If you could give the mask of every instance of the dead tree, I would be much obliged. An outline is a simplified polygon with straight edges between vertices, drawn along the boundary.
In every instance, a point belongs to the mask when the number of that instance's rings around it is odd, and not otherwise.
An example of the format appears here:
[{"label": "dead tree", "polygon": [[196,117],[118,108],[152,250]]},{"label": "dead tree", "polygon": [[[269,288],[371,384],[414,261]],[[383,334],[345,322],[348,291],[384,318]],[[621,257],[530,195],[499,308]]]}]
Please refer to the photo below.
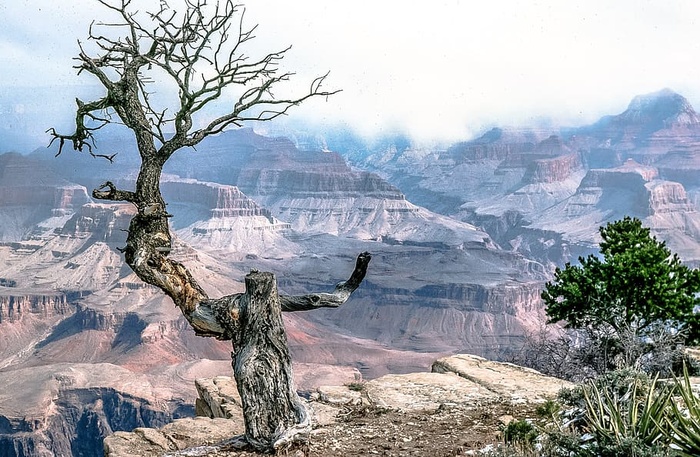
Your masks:
[{"label": "dead tree", "polygon": [[[90,102],[76,101],[75,131],[71,134],[61,134],[51,128],[52,142],[58,142],[58,155],[67,143],[75,150],[113,161],[115,155],[97,154],[93,139],[95,132],[109,124],[120,123],[129,128],[135,137],[141,163],[134,190],[121,190],[108,181],[92,192],[93,197],[102,200],[131,202],[138,210],[130,222],[124,255],[126,262],[140,279],[160,289],[172,299],[198,335],[233,341],[232,364],[243,405],[246,430],[245,441],[256,450],[269,451],[288,445],[309,429],[308,414],[293,387],[291,364],[281,312],[340,306],[362,282],[370,259],[368,252],[360,254],[350,278],[338,284],[333,292],[296,296],[278,296],[274,275],[253,270],[245,279],[246,293],[211,299],[183,264],[169,258],[171,239],[165,202],[160,191],[161,172],[166,161],[177,151],[195,146],[207,137],[250,121],[268,121],[285,114],[292,107],[314,97],[326,97],[336,92],[322,90],[325,75],[313,80],[307,93],[294,97],[275,97],[272,91],[292,75],[280,71],[278,65],[289,48],[251,59],[246,53],[248,42],[253,39],[255,27],[246,30],[243,24],[243,10],[230,0],[212,6],[203,0],[184,0],[179,11],[161,1],[159,10],[147,13],[135,12],[129,0],[97,0],[118,18],[113,22],[91,24],[86,44],[79,43],[78,73],[86,72],[96,77],[107,92],[102,98]],[[178,94],[174,108],[159,108],[148,88],[158,81],[158,88],[175,88]],[[210,102],[234,93],[231,111],[207,119]]]}]

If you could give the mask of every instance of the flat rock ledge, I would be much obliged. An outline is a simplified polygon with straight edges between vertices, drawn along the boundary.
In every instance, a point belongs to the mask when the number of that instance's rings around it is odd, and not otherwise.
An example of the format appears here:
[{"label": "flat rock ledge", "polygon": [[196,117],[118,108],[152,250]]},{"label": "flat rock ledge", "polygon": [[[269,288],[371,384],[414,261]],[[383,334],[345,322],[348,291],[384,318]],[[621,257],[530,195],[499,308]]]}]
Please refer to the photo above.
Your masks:
[{"label": "flat rock ledge", "polygon": [[[370,406],[398,411],[431,412],[443,407],[473,408],[495,403],[538,403],[554,397],[561,388],[574,386],[568,382],[543,375],[539,372],[511,364],[491,361],[477,356],[462,354],[442,358],[433,363],[431,372],[389,375],[365,382],[357,382],[342,386],[322,386],[309,395],[308,405],[313,414],[314,427],[318,429],[334,423],[339,414],[344,414],[349,406]],[[196,405],[197,417],[176,420],[160,429],[139,428],[131,432],[117,432],[104,440],[105,457],[120,457],[212,456],[233,437],[244,433],[241,405],[234,379],[230,377],[217,377],[210,379],[198,379],[195,384],[199,394]]]}]

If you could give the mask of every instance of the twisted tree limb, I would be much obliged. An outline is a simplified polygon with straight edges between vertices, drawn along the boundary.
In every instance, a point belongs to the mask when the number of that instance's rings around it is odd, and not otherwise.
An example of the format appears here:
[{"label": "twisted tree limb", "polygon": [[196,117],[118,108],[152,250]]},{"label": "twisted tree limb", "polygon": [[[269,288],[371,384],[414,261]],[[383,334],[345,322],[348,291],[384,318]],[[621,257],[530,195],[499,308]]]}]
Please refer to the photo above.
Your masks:
[{"label": "twisted tree limb", "polygon": [[245,278],[246,292],[210,299],[184,265],[167,257],[169,250],[160,249],[171,242],[167,221],[168,214],[151,204],[144,204],[155,199],[141,197],[138,192],[118,190],[112,183],[108,182],[92,192],[96,199],[127,201],[136,205],[139,210],[131,221],[124,254],[127,263],[142,280],[159,288],[173,300],[198,335],[233,341],[232,365],[243,407],[246,430],[245,443],[254,449],[267,452],[282,448],[300,440],[310,431],[309,413],[294,389],[291,361],[281,311],[298,311],[326,307],[337,307],[343,304],[364,279],[372,255],[362,252],[357,258],[355,267],[349,279],[338,284],[333,292],[294,296],[278,295],[274,274],[254,271]]}]

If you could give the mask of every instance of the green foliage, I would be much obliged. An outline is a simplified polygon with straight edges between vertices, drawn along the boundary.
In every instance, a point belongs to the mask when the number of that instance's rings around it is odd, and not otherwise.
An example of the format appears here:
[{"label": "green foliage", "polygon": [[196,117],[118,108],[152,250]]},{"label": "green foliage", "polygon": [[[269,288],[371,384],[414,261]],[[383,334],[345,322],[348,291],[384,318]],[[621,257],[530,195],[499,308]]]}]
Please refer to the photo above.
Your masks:
[{"label": "green foliage", "polygon": [[676,380],[676,392],[681,400],[680,405],[672,401],[670,414],[667,423],[668,427],[665,430],[668,439],[675,445],[680,455],[689,457],[700,455],[700,401],[693,391],[689,377],[688,370],[684,367],[682,380]]},{"label": "green foliage", "polygon": [[513,421],[503,429],[504,444],[478,455],[492,457],[687,457],[700,455],[700,399],[694,394],[686,368],[683,378],[674,382],[660,382],[657,375],[653,377],[631,370],[622,370],[608,373],[573,389],[563,389],[556,401],[548,401],[539,406],[536,411],[538,419],[534,421]]},{"label": "green foliage", "polygon": [[640,447],[652,448],[663,443],[666,437],[663,429],[669,409],[671,399],[672,389],[664,388],[657,390],[657,378],[654,378],[648,387],[635,380],[624,395],[620,396],[614,389],[599,389],[595,383],[591,383],[583,390],[585,406],[585,423],[600,445],[621,447],[635,443]]},{"label": "green foliage", "polygon": [[478,454],[481,457],[529,457],[533,455],[532,453],[525,453],[520,450],[508,445],[499,445],[497,447],[483,451]]},{"label": "green foliage", "polygon": [[548,399],[543,403],[537,406],[535,410],[536,415],[540,418],[546,421],[554,421],[561,412],[561,405],[557,402],[553,400]]},{"label": "green foliage", "polygon": [[659,321],[676,321],[691,328],[693,337],[697,336],[698,320],[693,313],[694,306],[700,302],[695,296],[700,290],[700,271],[688,268],[681,263],[679,257],[667,248],[664,243],[651,236],[648,228],[643,227],[639,219],[627,217],[601,228],[600,233],[603,241],[600,245],[601,258],[591,255],[586,258],[579,258],[580,266],[566,265],[564,269],[556,268],[554,281],[547,284],[542,294],[550,321],[565,320],[570,327],[581,328],[591,325],[606,324],[620,332],[624,325],[636,324],[643,328]]},{"label": "green foliage", "polygon": [[675,452],[670,448],[665,428],[671,412],[674,386],[660,383],[658,377],[650,378],[646,374],[627,369],[607,373],[572,389],[562,389],[558,397],[565,413],[561,416],[568,426],[556,430],[548,431],[543,442],[546,448],[553,449],[549,455],[563,455],[587,457],[619,456],[640,457],[652,457],[676,456]]},{"label": "green foliage", "polygon": [[666,446],[662,445],[648,445],[635,438],[626,438],[617,443],[600,445],[596,447],[594,452],[581,455],[600,457],[675,457],[677,454]]},{"label": "green foliage", "polygon": [[568,328],[583,330],[596,348],[588,353],[593,359],[589,362],[599,373],[622,366],[635,366],[643,361],[659,339],[668,341],[669,335],[684,342],[697,342],[700,336],[700,316],[694,313],[694,307],[700,303],[700,270],[691,269],[682,264],[678,256],[670,251],[663,242],[651,236],[648,228],[643,227],[639,219],[627,217],[601,228],[600,257],[591,255],[586,258],[580,257],[578,267],[567,263],[564,269],[556,268],[554,280],[547,283],[542,296],[550,322],[565,321]]},{"label": "green foliage", "polygon": [[584,393],[585,389],[592,387],[600,391],[605,391],[610,395],[621,397],[625,395],[633,384],[637,386],[638,394],[645,395],[650,388],[651,382],[649,376],[645,373],[630,369],[622,369],[604,373],[589,381],[585,384],[581,384],[571,388],[564,388],[560,390],[557,397],[558,401],[567,406],[581,409],[585,409],[585,397]]}]

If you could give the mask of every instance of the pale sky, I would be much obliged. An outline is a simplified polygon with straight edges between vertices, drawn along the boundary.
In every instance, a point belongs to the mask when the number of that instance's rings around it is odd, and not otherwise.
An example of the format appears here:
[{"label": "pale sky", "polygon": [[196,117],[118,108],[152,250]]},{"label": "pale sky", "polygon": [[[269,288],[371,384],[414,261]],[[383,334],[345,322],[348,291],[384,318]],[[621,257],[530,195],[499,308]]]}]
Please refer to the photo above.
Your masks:
[{"label": "pale sky", "polygon": [[[573,0],[482,0],[470,1],[448,0],[419,1],[391,0],[249,0],[246,4],[248,25],[258,23],[258,45],[270,49],[294,45],[284,62],[284,69],[297,72],[297,81],[305,87],[313,76],[330,71],[328,87],[344,90],[327,101],[317,100],[291,113],[291,117],[316,122],[343,121],[367,134],[391,129],[404,129],[419,139],[467,139],[493,125],[526,126],[546,119],[574,126],[591,122],[603,115],[623,112],[633,96],[669,87],[685,96],[700,110],[700,3],[696,0]],[[90,20],[104,18],[106,9],[93,0],[14,0],[0,3],[0,86],[17,85],[88,84],[93,82],[88,75],[76,76],[71,59],[77,52],[76,40],[85,38]],[[145,10],[158,1],[133,0]]]}]

